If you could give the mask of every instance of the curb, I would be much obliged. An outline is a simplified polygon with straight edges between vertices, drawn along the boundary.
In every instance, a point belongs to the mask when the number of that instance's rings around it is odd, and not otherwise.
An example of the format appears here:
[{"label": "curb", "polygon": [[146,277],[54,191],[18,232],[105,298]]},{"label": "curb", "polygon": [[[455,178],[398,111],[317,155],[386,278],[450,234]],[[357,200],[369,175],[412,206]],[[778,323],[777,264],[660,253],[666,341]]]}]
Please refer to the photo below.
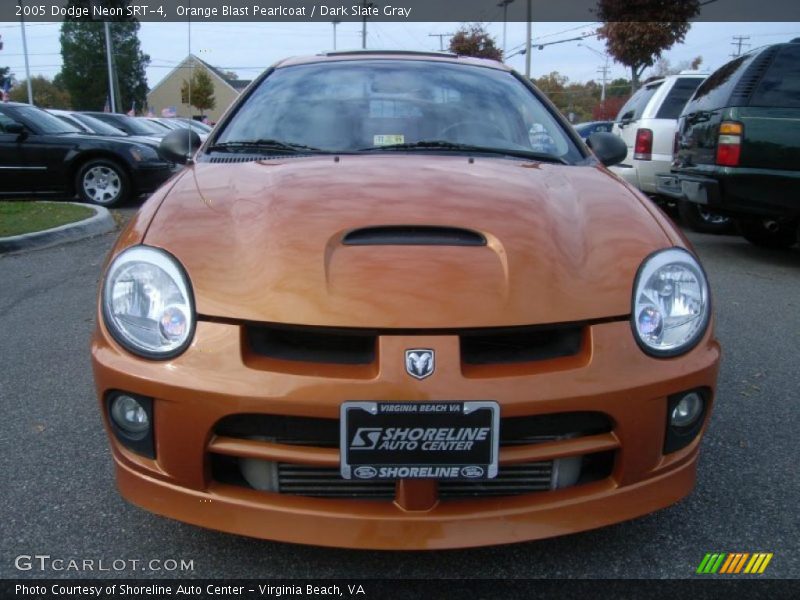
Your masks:
[{"label": "curb", "polygon": [[116,224],[108,209],[98,206],[70,202],[79,206],[87,206],[95,211],[94,215],[84,220],[41,231],[7,237],[0,237],[0,254],[48,247],[110,232],[116,229]]}]

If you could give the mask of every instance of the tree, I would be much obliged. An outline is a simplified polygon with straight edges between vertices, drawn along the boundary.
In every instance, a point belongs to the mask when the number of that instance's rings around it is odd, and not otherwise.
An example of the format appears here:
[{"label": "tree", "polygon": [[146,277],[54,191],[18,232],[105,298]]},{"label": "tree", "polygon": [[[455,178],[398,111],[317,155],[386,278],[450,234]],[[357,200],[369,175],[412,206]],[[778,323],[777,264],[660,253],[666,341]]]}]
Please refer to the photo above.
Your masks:
[{"label": "tree", "polygon": [[683,61],[676,66],[673,67],[671,63],[668,59],[663,57],[658,59],[655,63],[653,68],[650,73],[650,77],[655,78],[661,78],[670,75],[675,75],[685,70],[697,70],[703,61],[702,56],[698,56],[690,61]]},{"label": "tree", "polygon": [[[70,108],[71,103],[69,93],[64,89],[59,87],[52,81],[42,75],[38,75],[31,77],[31,84],[34,104],[42,108],[54,108],[65,109]],[[27,81],[21,81],[11,90],[9,95],[11,101],[28,103],[27,85]]]},{"label": "tree", "polygon": [[201,112],[207,109],[213,109],[216,105],[213,81],[204,67],[196,67],[191,78],[191,94],[190,96],[189,83],[187,80],[183,80],[181,91],[181,100],[183,104],[190,104]]},{"label": "tree", "polygon": [[661,0],[599,0],[598,16],[604,23],[598,30],[599,38],[605,39],[608,53],[631,70],[631,90],[635,91],[639,84],[639,79],[645,68],[652,66],[656,60],[660,58],[662,52],[683,41],[690,27],[689,20],[699,13],[699,0],[672,0],[668,3]]},{"label": "tree", "polygon": [[502,52],[497,46],[493,37],[489,35],[482,25],[476,24],[462,26],[451,38],[449,47],[450,51],[461,56],[468,56],[493,59],[498,60],[502,60]]},{"label": "tree", "polygon": [[[104,25],[100,22],[77,21],[73,19],[62,23],[60,39],[63,67],[57,79],[70,94],[74,108],[80,110],[101,110],[108,100],[108,79]],[[136,19],[128,19],[109,23],[114,68],[116,76],[117,110],[123,112],[133,105],[142,106],[146,104],[147,87],[145,69],[151,58],[142,52],[138,36],[139,24]],[[68,5],[91,10],[92,0],[71,0]],[[125,8],[131,0],[106,0],[103,6]]]}]

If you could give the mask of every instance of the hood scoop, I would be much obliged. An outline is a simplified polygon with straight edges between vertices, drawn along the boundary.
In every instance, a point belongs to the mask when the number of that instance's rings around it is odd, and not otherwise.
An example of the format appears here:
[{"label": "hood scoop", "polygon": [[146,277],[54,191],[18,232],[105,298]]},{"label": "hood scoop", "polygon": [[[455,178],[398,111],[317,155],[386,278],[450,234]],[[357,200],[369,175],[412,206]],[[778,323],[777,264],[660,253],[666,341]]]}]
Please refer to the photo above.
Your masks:
[{"label": "hood scoop", "polygon": [[342,245],[361,246],[389,245],[398,246],[410,245],[415,246],[486,246],[487,242],[485,237],[481,234],[472,230],[453,227],[414,225],[393,225],[389,226],[376,226],[361,228],[349,231],[342,239]]}]

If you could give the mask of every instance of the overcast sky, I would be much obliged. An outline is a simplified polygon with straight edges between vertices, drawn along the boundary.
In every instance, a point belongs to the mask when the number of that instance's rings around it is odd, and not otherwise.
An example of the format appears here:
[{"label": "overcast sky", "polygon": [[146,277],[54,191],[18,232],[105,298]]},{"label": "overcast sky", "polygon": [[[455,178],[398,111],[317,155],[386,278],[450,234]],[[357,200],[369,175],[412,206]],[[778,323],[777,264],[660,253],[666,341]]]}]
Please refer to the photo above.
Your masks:
[{"label": "overcast sky", "polygon": [[[214,66],[234,71],[243,79],[251,79],[276,60],[293,55],[313,54],[333,49],[333,26],[328,23],[191,23],[191,51]],[[703,69],[712,71],[727,61],[734,50],[733,36],[749,36],[750,48],[800,37],[800,22],[767,23],[695,23],[683,43],[674,47],[664,55],[675,65],[699,55],[703,57]],[[581,42],[572,41],[534,49],[532,55],[532,76],[537,77],[555,70],[575,81],[599,80],[598,68],[603,64],[604,58],[589,49],[602,53],[604,45],[593,36]],[[151,88],[188,54],[189,48],[188,23],[151,23],[141,24],[140,37],[143,50],[152,57],[147,73],[148,83]],[[404,23],[370,22],[368,26],[368,48],[380,49],[439,50],[439,39],[428,34],[451,33],[459,27],[460,23]],[[59,23],[28,23],[27,36],[32,75],[43,74],[52,78],[60,69]],[[20,28],[19,23],[0,22],[0,31],[5,47],[0,53],[0,66],[11,66],[17,80],[25,77]],[[598,23],[533,23],[534,42],[545,43],[577,37],[593,32]],[[337,28],[338,49],[360,48],[361,43],[361,23],[341,23]],[[525,23],[509,23],[507,35],[508,55],[525,43]],[[502,48],[503,42],[503,22],[485,23]],[[628,75],[621,65],[610,62],[610,79]],[[524,55],[516,55],[507,60],[517,70],[524,71]]]}]

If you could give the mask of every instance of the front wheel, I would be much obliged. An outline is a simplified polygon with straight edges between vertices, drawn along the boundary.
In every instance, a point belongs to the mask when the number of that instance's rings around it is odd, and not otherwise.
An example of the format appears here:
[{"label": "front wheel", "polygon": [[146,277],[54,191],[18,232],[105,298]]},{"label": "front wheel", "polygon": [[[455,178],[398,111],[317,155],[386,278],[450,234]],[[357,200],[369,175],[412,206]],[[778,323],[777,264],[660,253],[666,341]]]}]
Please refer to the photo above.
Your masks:
[{"label": "front wheel", "polygon": [[126,172],[119,164],[107,159],[93,159],[81,166],[76,177],[76,186],[79,197],[82,201],[108,207],[116,205],[127,199],[131,192],[130,180]]},{"label": "front wheel", "polygon": [[796,219],[778,219],[762,218],[746,219],[737,219],[737,224],[742,236],[754,245],[770,248],[790,248],[798,239],[798,228],[800,220]]},{"label": "front wheel", "polygon": [[732,220],[728,217],[710,211],[703,206],[695,203],[684,200],[678,201],[678,210],[682,220],[688,227],[694,231],[704,233],[724,233],[729,231],[732,226]]}]

